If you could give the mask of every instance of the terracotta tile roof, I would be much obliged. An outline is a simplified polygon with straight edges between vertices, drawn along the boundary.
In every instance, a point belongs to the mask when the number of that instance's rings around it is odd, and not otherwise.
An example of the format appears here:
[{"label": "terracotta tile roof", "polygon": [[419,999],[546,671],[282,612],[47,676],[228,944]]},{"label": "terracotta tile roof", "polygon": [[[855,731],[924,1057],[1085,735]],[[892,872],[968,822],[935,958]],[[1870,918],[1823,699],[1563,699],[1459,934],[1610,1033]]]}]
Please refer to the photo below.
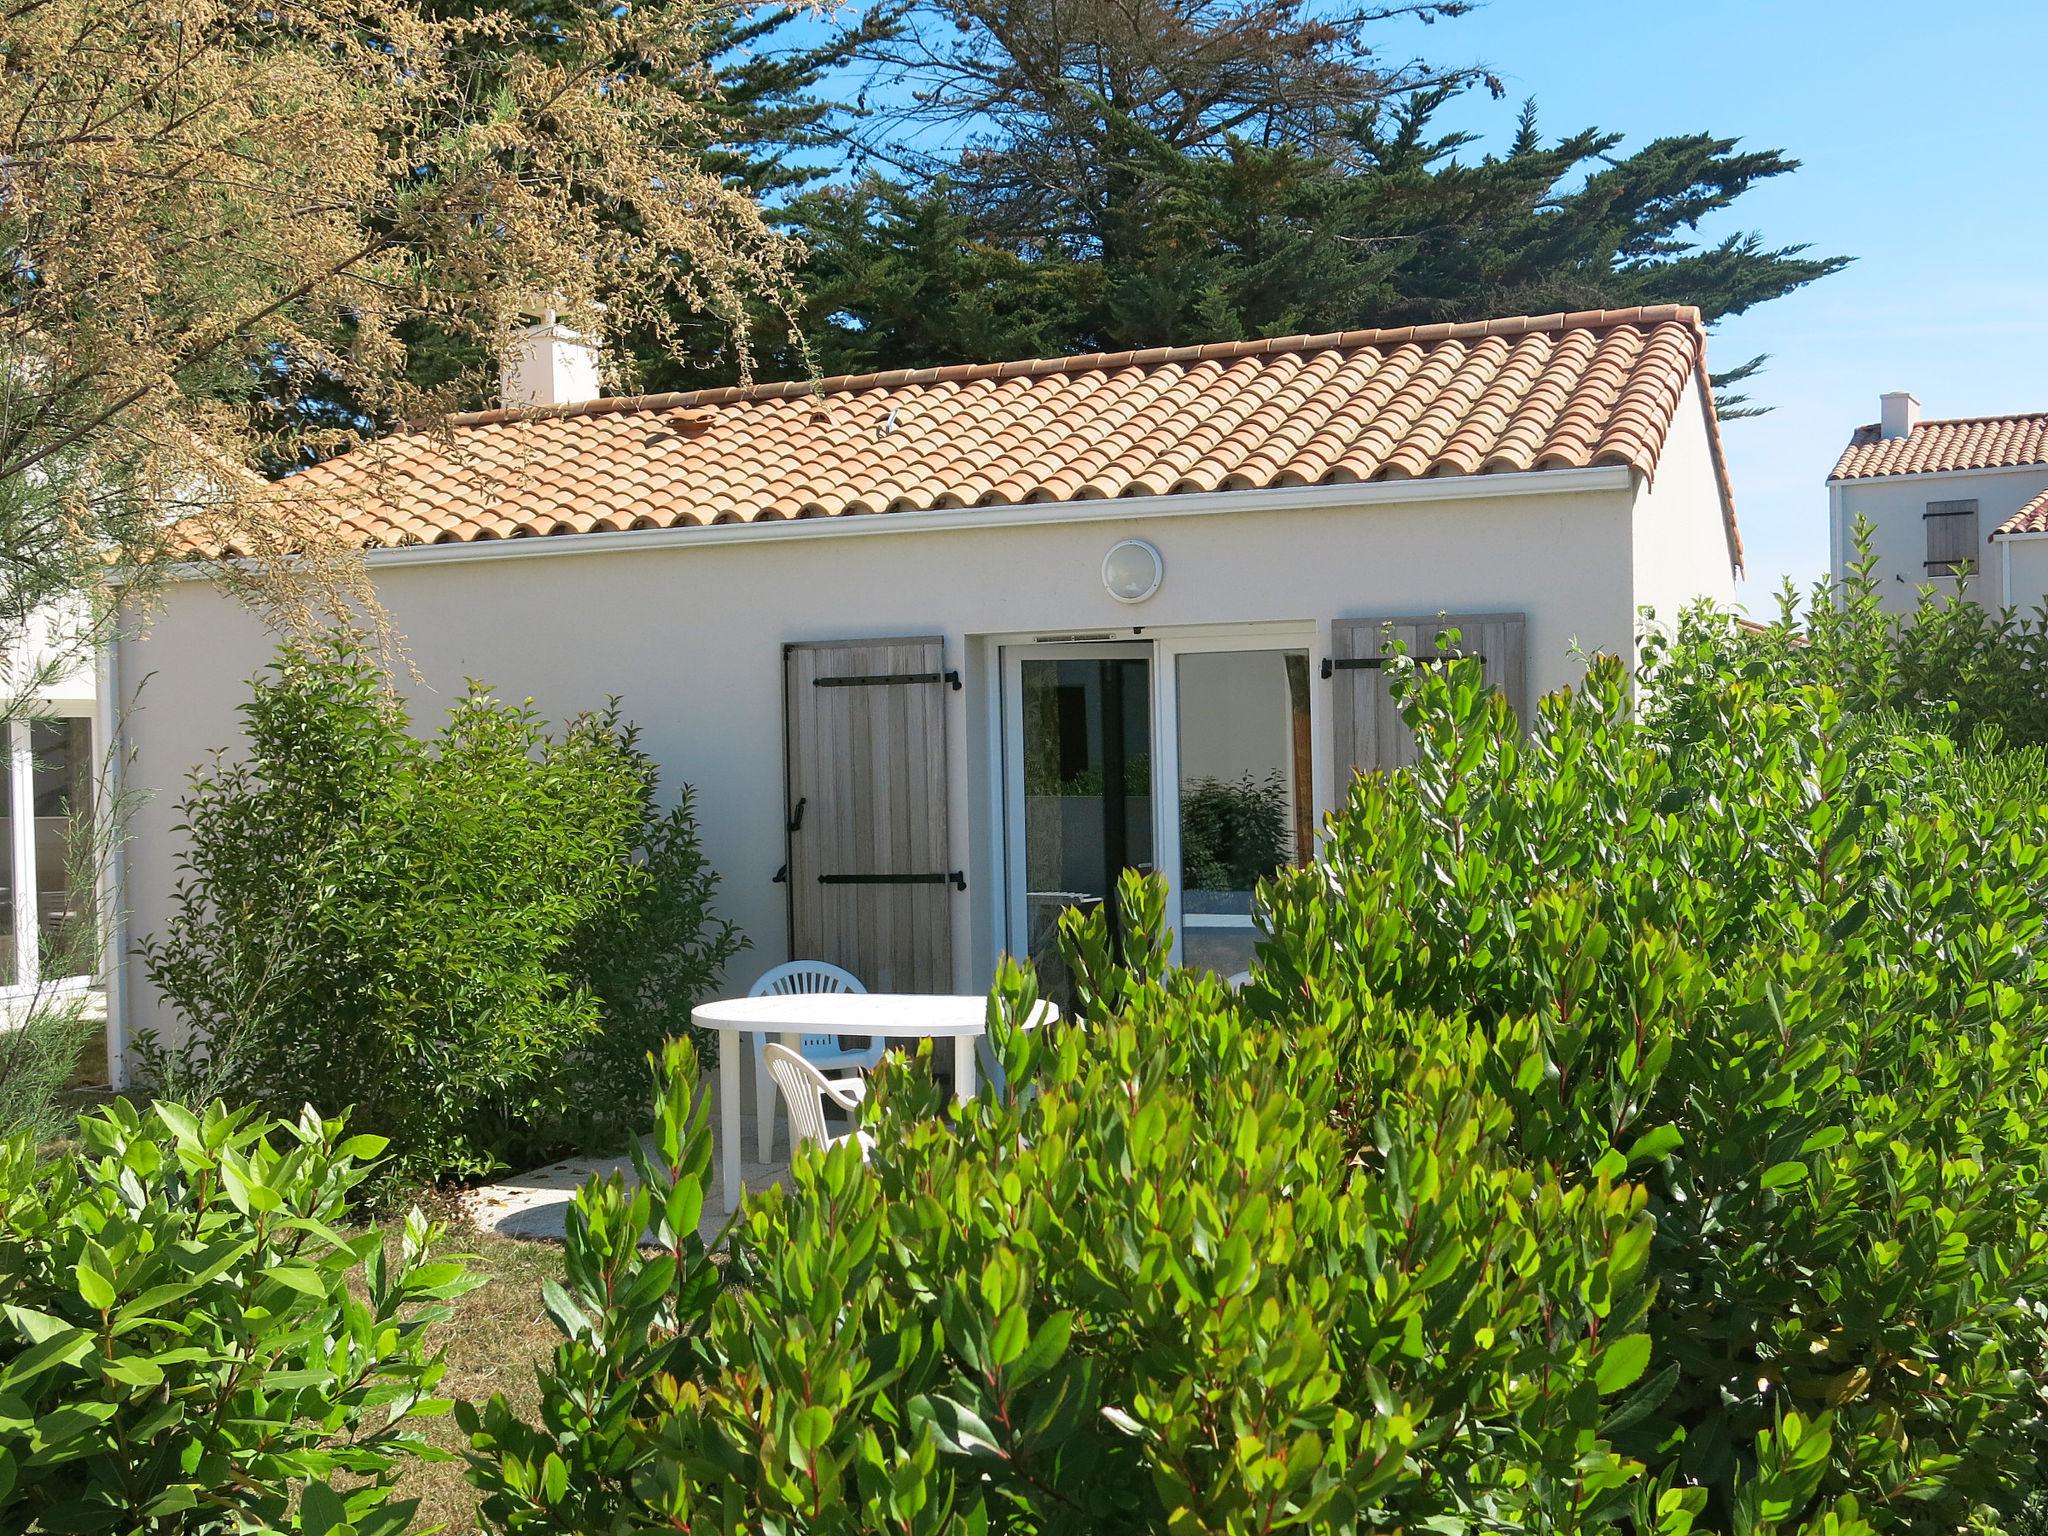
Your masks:
[{"label": "terracotta tile roof", "polygon": [[2048,412],[1999,416],[1920,421],[1904,436],[1884,440],[1876,423],[1858,427],[1829,477],[1832,481],[1917,473],[1982,469],[2048,463]]},{"label": "terracotta tile roof", "polygon": [[2048,533],[2048,489],[2043,491],[2028,502],[2017,512],[2003,522],[1990,536],[1994,539],[2009,535]]},{"label": "terracotta tile roof", "polygon": [[[1664,306],[924,370],[605,400],[535,411],[485,411],[395,435],[285,481],[342,537],[370,548],[564,534],[1440,476],[1621,464],[1650,476],[1689,379],[1706,386],[1703,328],[1695,308]],[[1733,557],[1741,555],[1712,411],[1707,413]],[[198,537],[207,557],[250,551]]]}]

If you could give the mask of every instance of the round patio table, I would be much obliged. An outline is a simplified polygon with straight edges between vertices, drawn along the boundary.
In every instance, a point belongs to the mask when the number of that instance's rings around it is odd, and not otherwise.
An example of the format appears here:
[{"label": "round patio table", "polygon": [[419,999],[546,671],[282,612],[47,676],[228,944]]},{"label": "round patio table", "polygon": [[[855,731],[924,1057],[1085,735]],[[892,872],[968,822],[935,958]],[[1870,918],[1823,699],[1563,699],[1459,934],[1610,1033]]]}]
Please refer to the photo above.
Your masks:
[{"label": "round patio table", "polygon": [[[951,1038],[954,1043],[954,1086],[957,1099],[969,1100],[976,1091],[975,1040],[984,1033],[988,1000],[985,994],[953,995],[867,993],[811,993],[738,998],[701,1004],[691,1010],[693,1024],[720,1032],[719,1093],[721,1152],[727,1213],[736,1210],[743,1193],[741,1135],[740,1035],[770,1033],[794,1051],[802,1035],[826,1033],[884,1038]],[[1033,1028],[1057,1017],[1057,1008],[1041,1000],[1029,1023]]]}]

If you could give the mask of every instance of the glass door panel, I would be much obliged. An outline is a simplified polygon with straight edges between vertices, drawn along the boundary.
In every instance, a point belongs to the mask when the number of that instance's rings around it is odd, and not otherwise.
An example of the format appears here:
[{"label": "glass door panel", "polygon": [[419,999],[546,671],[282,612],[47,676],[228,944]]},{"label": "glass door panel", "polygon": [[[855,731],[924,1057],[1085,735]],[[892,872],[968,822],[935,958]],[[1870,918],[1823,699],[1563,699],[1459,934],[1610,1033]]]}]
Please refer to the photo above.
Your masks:
[{"label": "glass door panel", "polygon": [[1151,729],[1151,662],[1148,647],[1078,655],[1025,654],[1017,663],[1014,748],[1021,771],[1021,910],[1012,914],[1012,942],[1033,960],[1047,996],[1065,1000],[1071,982],[1058,956],[1057,927],[1063,911],[1106,906],[1113,929],[1116,924],[1116,880],[1126,867],[1149,872],[1154,866]]},{"label": "glass door panel", "polygon": [[1261,878],[1305,858],[1313,846],[1313,798],[1307,650],[1184,651],[1176,661],[1181,933],[1183,963],[1230,975],[1251,966],[1256,938],[1253,914],[1254,887]]},{"label": "glass door panel", "polygon": [[41,976],[46,980],[85,975],[95,969],[94,856],[88,819],[92,802],[91,724],[85,718],[61,718],[30,723],[37,913]]}]

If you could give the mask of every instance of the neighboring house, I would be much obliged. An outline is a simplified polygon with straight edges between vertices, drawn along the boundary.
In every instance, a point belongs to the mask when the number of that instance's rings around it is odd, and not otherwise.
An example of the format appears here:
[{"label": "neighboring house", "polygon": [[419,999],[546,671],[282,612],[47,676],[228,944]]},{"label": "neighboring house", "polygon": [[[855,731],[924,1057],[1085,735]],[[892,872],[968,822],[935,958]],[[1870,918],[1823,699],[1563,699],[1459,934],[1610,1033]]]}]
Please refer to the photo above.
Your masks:
[{"label": "neighboring house", "polygon": [[2027,614],[2048,599],[2048,413],[1922,421],[1915,397],[1896,391],[1882,396],[1880,421],[1857,428],[1829,478],[1831,569],[1840,582],[1855,554],[1855,523],[1860,516],[1872,524],[1872,550],[1886,608],[1910,612],[1923,585],[1951,593],[1961,579],[1969,596],[1989,608],[2014,607]]},{"label": "neighboring house", "polygon": [[[1165,871],[1184,958],[1230,971],[1250,960],[1249,882],[1206,831],[1221,795],[1257,797],[1287,854],[1303,854],[1355,771],[1398,764],[1412,751],[1380,665],[1386,626],[1426,659],[1447,622],[1519,709],[1581,675],[1575,648],[1631,654],[1646,606],[1667,618],[1697,596],[1731,601],[1740,552],[1695,309],[1662,307],[974,366],[615,400],[562,399],[560,380],[589,379],[587,347],[557,326],[508,378],[508,393],[552,404],[479,413],[333,461],[302,477],[346,537],[367,546],[370,573],[419,673],[445,701],[472,676],[559,719],[618,695],[668,785],[694,784],[705,847],[758,968],[792,955],[839,961],[879,990],[979,990],[1000,951],[1046,953],[1059,910],[1103,898],[1120,866]],[[197,569],[161,594],[147,634],[122,641],[112,664],[122,698],[151,678],[123,720],[127,791],[148,791],[130,823],[114,1045],[141,1026],[168,1027],[132,946],[168,918],[180,849],[174,801],[193,766],[240,736],[236,710],[274,640]]]}]

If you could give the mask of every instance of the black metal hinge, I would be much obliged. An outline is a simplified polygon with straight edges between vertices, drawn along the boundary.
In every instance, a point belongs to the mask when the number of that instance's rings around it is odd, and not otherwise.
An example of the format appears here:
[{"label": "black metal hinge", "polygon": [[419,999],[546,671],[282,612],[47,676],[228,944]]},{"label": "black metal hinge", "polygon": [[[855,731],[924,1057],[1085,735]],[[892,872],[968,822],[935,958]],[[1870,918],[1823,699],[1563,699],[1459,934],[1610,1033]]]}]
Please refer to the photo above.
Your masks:
[{"label": "black metal hinge", "polygon": [[942,672],[906,673],[820,677],[813,679],[813,685],[819,687],[858,687],[946,683],[955,691],[960,691],[963,686],[960,673],[955,669]]},{"label": "black metal hinge", "polygon": [[[1320,676],[1328,680],[1338,670],[1378,670],[1393,665],[1394,656],[1378,657],[1323,659]],[[1467,653],[1463,655],[1431,655],[1410,657],[1418,665],[1430,665],[1462,659],[1485,661],[1484,653]]]},{"label": "black metal hinge", "polygon": [[956,870],[949,872],[890,874],[820,874],[817,879],[820,885],[880,885],[951,884],[956,890],[964,892],[967,888],[964,871]]}]

